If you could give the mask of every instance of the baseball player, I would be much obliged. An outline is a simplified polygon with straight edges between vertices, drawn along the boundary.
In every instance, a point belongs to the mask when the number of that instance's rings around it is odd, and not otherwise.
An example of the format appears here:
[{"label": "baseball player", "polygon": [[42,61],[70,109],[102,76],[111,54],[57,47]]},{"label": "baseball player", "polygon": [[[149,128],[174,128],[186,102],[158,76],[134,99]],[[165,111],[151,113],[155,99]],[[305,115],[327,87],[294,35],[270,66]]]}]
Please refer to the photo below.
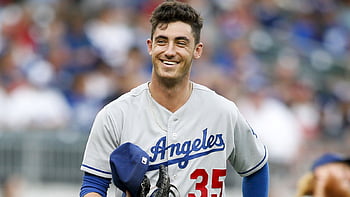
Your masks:
[{"label": "baseball player", "polygon": [[[225,196],[225,178],[232,175],[227,173],[227,164],[232,165],[239,175],[243,176],[242,191],[244,197],[267,197],[269,176],[268,169],[268,156],[266,147],[260,142],[258,137],[241,114],[234,103],[211,90],[190,80],[190,73],[192,61],[201,57],[204,44],[200,40],[200,34],[202,26],[202,19],[196,10],[187,4],[175,1],[166,1],[159,5],[153,12],[150,21],[152,26],[151,33],[151,38],[147,40],[148,52],[152,58],[153,68],[150,81],[135,88],[105,106],[96,116],[87,144],[81,168],[84,173],[80,196],[91,197],[105,196],[111,182],[112,174],[109,159],[112,152],[125,143],[133,144],[139,147],[149,155],[149,165],[145,173],[150,182],[150,190],[147,196],[216,197]],[[153,195],[159,188],[157,182],[160,173],[166,171],[170,184],[177,191],[166,195]],[[127,190],[123,192],[117,192],[117,196],[132,196],[136,191]]]},{"label": "baseball player", "polygon": [[350,157],[346,157],[342,155],[337,153],[328,152],[323,154],[314,161],[309,171],[299,178],[297,185],[297,190],[296,197],[304,197],[308,196],[321,197],[350,197]]}]

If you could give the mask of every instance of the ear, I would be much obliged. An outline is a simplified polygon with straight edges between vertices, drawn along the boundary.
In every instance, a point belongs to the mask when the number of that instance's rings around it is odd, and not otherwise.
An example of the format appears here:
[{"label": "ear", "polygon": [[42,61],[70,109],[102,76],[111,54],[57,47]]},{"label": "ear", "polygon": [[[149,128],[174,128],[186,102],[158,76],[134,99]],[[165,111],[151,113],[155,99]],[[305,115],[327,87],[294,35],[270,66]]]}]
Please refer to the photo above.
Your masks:
[{"label": "ear", "polygon": [[195,47],[194,54],[193,55],[194,59],[199,59],[201,57],[203,49],[203,43],[199,42],[201,43],[198,43]]},{"label": "ear", "polygon": [[151,39],[147,39],[147,42],[146,40],[149,55],[152,55],[152,40]]}]

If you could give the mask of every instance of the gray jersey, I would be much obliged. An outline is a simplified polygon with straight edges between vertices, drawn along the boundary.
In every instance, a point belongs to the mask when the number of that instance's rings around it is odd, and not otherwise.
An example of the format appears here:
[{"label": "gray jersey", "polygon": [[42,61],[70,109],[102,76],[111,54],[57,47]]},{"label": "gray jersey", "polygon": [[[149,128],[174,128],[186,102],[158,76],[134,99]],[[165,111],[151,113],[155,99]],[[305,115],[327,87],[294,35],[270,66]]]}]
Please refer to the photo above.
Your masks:
[{"label": "gray jersey", "polygon": [[158,168],[160,164],[165,164],[168,168],[171,182],[178,190],[181,196],[193,197],[198,196],[225,196],[224,180],[227,175],[226,167],[228,160],[240,176],[247,176],[259,170],[267,161],[267,151],[247,122],[242,116],[234,103],[211,90],[201,85],[193,83],[193,91],[188,101],[179,109],[174,114],[156,102],[151,96],[147,82],[135,88],[104,107],[97,115],[90,134],[81,168],[82,170],[102,177],[111,178],[111,172],[109,164],[110,153],[120,145],[126,142],[135,143],[150,155],[150,165],[147,174],[151,181],[151,194],[155,187],[158,176]]}]

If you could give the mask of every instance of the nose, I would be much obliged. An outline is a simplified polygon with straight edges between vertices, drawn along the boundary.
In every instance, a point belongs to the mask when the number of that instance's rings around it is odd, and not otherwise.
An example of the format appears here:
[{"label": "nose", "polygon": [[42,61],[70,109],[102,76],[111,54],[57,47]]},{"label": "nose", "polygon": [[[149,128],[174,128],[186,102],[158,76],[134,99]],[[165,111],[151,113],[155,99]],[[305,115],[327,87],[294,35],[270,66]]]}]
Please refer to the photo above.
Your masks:
[{"label": "nose", "polygon": [[175,44],[173,43],[169,43],[167,46],[166,50],[165,51],[165,56],[168,58],[174,57],[176,54]]}]

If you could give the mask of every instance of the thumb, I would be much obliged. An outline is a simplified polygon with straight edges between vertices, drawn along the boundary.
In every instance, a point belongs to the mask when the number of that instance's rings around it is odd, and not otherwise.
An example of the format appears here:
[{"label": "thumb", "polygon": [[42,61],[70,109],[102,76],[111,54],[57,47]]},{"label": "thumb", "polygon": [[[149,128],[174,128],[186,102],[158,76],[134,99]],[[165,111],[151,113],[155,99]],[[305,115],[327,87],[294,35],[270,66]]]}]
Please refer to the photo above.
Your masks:
[{"label": "thumb", "polygon": [[132,197],[131,193],[128,191],[126,191],[126,197]]}]

